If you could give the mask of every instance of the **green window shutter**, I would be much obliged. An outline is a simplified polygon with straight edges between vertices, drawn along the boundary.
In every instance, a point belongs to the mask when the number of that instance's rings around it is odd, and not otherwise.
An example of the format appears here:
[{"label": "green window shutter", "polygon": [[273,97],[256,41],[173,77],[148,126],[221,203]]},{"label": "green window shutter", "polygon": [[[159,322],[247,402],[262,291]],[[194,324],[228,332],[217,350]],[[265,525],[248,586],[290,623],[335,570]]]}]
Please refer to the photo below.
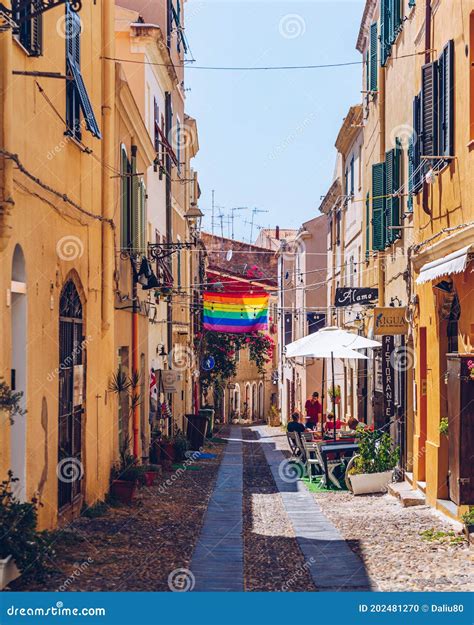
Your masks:
[{"label": "green window shutter", "polygon": [[422,131],[421,126],[421,94],[414,97],[413,106],[413,173],[412,177],[413,189],[413,193],[417,193],[422,187],[423,175],[421,164],[421,153],[422,139],[421,135]]},{"label": "green window shutter", "polygon": [[136,175],[137,171],[136,166],[136,157],[132,156],[131,163],[131,229],[130,238],[132,243],[132,247],[135,252],[139,249],[139,186],[138,179]]},{"label": "green window shutter", "polygon": [[381,34],[380,32],[381,54],[381,65],[385,66],[390,53],[391,27],[389,0],[381,0],[380,7],[380,26]]},{"label": "green window shutter", "polygon": [[365,239],[366,247],[366,253],[365,251],[366,261],[369,257],[370,253],[370,225],[371,227],[370,220],[370,194],[368,191],[366,198],[366,214],[365,233],[366,241]]},{"label": "green window shutter", "polygon": [[[422,82],[421,105],[421,125],[422,155],[427,156],[436,156],[438,153],[438,64],[435,60],[435,62],[427,64],[422,67]],[[431,167],[433,161],[427,159],[425,169]]]},{"label": "green window shutter", "polygon": [[145,252],[146,240],[146,191],[145,186],[143,181],[140,181],[138,188],[138,205],[137,218],[138,222],[137,239],[138,247],[141,252]]},{"label": "green window shutter", "polygon": [[365,63],[366,67],[366,91],[370,91],[371,88],[370,83],[370,46],[367,47]]},{"label": "green window shutter", "polygon": [[130,245],[130,175],[130,164],[128,160],[127,153],[123,146],[121,149],[121,211],[120,230],[120,241],[121,249],[127,249]]},{"label": "green window shutter", "polygon": [[454,154],[454,60],[454,42],[452,39],[444,48],[439,60],[439,151],[440,155],[450,156]]},{"label": "green window shutter", "polygon": [[378,69],[377,65],[378,59],[377,51],[378,43],[378,39],[377,24],[376,22],[371,25],[370,34],[370,91],[377,91],[378,86],[377,81],[377,77]]},{"label": "green window shutter", "polygon": [[350,186],[350,192],[351,196],[354,196],[355,187],[354,184],[354,157],[353,155],[351,160],[350,167],[350,175],[351,179]]},{"label": "green window shutter", "polygon": [[400,213],[400,197],[394,195],[399,192],[400,186],[400,180],[401,150],[398,140],[396,140],[396,147],[388,152],[386,156],[386,167],[385,171],[386,179],[386,192],[387,196],[386,203],[386,244],[393,244],[401,235],[401,230],[394,230],[393,226],[401,226]]},{"label": "green window shutter", "polygon": [[413,178],[414,176],[414,136],[412,135],[409,140],[408,151],[408,187],[407,212],[413,212],[413,204],[414,182]]},{"label": "green window shutter", "polygon": [[385,249],[385,235],[386,231],[385,226],[386,186],[385,163],[381,163],[372,165],[372,249],[376,251],[381,251]]},{"label": "green window shutter", "polygon": [[402,28],[402,2],[405,0],[393,0],[394,24],[394,40],[396,39]]}]

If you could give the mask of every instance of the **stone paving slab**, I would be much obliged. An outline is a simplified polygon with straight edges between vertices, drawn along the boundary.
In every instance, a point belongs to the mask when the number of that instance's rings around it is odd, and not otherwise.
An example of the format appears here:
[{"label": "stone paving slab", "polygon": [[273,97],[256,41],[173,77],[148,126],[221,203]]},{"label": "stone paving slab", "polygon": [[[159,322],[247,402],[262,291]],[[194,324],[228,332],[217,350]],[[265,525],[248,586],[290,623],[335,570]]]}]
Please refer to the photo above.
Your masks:
[{"label": "stone paving slab", "polygon": [[195,578],[195,591],[244,591],[243,538],[242,534],[243,450],[240,427],[232,427],[219,470],[214,491],[208,506],[199,538],[190,563],[190,569]]},{"label": "stone paving slab", "polygon": [[300,481],[293,482],[282,479],[280,466],[286,459],[283,453],[275,447],[275,443],[268,429],[264,426],[257,426],[253,428],[257,432],[276,485],[281,494],[285,509],[294,528],[298,543],[305,558],[311,565],[308,569],[317,588],[328,590],[373,590],[372,584],[366,572],[363,562],[350,548],[339,531],[322,512],[320,508],[304,485]]}]

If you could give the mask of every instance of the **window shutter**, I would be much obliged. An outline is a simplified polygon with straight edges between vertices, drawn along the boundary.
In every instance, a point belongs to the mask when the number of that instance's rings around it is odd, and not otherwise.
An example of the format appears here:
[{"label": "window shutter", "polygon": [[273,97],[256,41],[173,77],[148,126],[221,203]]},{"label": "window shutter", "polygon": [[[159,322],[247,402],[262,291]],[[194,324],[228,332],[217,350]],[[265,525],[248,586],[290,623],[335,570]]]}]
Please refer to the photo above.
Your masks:
[{"label": "window shutter", "polygon": [[385,172],[385,163],[381,163],[372,165],[372,250],[381,251],[385,249],[385,207],[386,203]]},{"label": "window shutter", "polygon": [[350,191],[351,196],[354,196],[354,155],[351,160],[350,167],[350,174],[351,178]]},{"label": "window shutter", "polygon": [[365,222],[366,250],[365,255],[368,260],[370,253],[370,216],[370,194],[368,191],[366,198],[366,224]]},{"label": "window shutter", "polygon": [[[437,78],[438,64],[435,60],[435,62],[427,64],[422,67],[422,82],[421,105],[421,125],[422,155],[427,156],[435,156],[438,152],[438,100],[437,87],[438,83]],[[432,163],[428,159],[424,168],[429,168]]]},{"label": "window shutter", "polygon": [[420,190],[422,186],[423,174],[421,164],[422,137],[421,116],[421,94],[415,96],[413,103],[413,128],[414,132],[413,137],[413,174],[412,178],[413,188],[413,192],[416,193]]},{"label": "window shutter", "polygon": [[440,155],[450,156],[454,154],[454,69],[454,42],[452,39],[444,48],[439,61],[439,76],[440,80],[439,97],[439,116],[440,120],[439,127],[439,151]]},{"label": "window shutter", "polygon": [[378,69],[377,64],[378,56],[377,51],[378,41],[377,24],[376,22],[371,25],[370,36],[370,91],[377,91],[378,86],[377,83],[377,75]]},{"label": "window shutter", "polygon": [[380,21],[381,31],[380,35],[381,51],[381,65],[385,67],[390,51],[390,19],[389,4],[388,0],[381,0],[380,7]]},{"label": "window shutter", "polygon": [[400,197],[394,195],[399,192],[400,186],[400,170],[401,152],[398,140],[396,140],[396,147],[388,152],[386,156],[386,192],[387,196],[386,203],[386,240],[388,244],[395,242],[401,235],[401,231],[393,229],[393,226],[400,226]]},{"label": "window shutter", "polygon": [[128,160],[126,150],[122,146],[121,153],[121,222],[120,226],[121,236],[121,248],[126,249],[130,247],[130,229],[129,225],[130,219],[130,164]]},{"label": "window shutter", "polygon": [[407,212],[413,212],[413,203],[414,183],[414,179],[413,181],[415,167],[414,166],[414,136],[412,135],[409,140],[408,151],[408,187]]},{"label": "window shutter", "polygon": [[[87,129],[97,138],[101,138],[101,134],[92,107],[84,82],[81,72],[80,55],[80,45],[81,23],[79,15],[71,9],[70,4],[66,3],[66,52],[67,68],[72,76],[73,82],[73,86],[68,88],[71,99],[78,97],[80,107],[82,111]],[[71,128],[71,124],[67,123],[71,130],[76,133],[78,129]],[[77,120],[70,120],[75,124]]]},{"label": "window shutter", "polygon": [[31,46],[30,53],[34,56],[41,56],[43,47],[43,30],[42,13],[32,19],[31,28]]}]

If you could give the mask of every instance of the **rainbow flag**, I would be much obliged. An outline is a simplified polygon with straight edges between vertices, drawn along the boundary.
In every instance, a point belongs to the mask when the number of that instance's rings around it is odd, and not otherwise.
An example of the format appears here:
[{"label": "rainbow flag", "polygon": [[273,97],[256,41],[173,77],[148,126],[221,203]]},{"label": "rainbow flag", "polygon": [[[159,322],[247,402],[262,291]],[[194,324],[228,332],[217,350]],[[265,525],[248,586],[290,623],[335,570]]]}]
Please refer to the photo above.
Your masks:
[{"label": "rainbow flag", "polygon": [[248,333],[268,329],[268,304],[269,296],[265,294],[251,294],[247,293],[239,294],[231,293],[227,294],[206,292],[204,296],[203,327],[207,330],[226,333]]}]

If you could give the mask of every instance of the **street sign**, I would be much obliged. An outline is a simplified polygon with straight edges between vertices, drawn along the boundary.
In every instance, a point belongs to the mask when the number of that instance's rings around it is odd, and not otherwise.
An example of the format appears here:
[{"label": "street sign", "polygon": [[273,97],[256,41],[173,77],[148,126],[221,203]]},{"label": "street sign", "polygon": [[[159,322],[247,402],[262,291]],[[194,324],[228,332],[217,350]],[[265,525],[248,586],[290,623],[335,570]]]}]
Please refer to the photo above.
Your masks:
[{"label": "street sign", "polygon": [[370,304],[378,299],[378,289],[374,288],[364,288],[340,287],[336,288],[335,301],[335,307],[347,307],[355,304],[364,305]]},{"label": "street sign", "polygon": [[394,335],[384,335],[382,338],[382,384],[384,399],[384,417],[388,420],[392,418],[395,414],[395,379],[392,355],[394,351]]},{"label": "street sign", "polygon": [[408,323],[406,319],[406,307],[390,307],[380,308],[376,307],[374,310],[374,336],[395,335],[404,335],[408,334]]},{"label": "street sign", "polygon": [[202,368],[206,371],[211,371],[215,366],[215,360],[213,356],[208,356],[203,359],[202,364]]}]

